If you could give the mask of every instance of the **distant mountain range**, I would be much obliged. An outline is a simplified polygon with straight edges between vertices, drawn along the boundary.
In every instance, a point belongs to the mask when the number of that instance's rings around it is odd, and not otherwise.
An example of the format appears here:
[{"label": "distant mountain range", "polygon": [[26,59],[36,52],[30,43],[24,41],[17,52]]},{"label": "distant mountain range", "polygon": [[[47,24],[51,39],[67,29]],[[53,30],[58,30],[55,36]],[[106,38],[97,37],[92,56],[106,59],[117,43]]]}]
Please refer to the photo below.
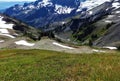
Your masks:
[{"label": "distant mountain range", "polygon": [[96,0],[98,1],[94,0],[37,0],[37,1],[29,3],[25,3],[24,5],[16,5],[9,8],[5,11],[5,15],[6,14],[10,16],[14,17],[25,22],[30,25],[35,26],[37,28],[41,28],[41,27],[57,21],[60,21],[65,19],[76,15],[81,13],[85,11],[87,11],[107,1],[110,1],[108,0]]},{"label": "distant mountain range", "polygon": [[115,46],[119,47],[120,45],[120,21],[120,0],[85,0],[81,2],[77,0],[40,0],[30,3],[26,3],[22,6],[18,5],[16,5],[7,9],[5,12],[5,14],[9,15],[23,21],[24,22],[28,24],[36,27],[42,29],[43,33],[46,33],[46,35],[53,35],[57,40],[61,41],[66,42],[83,45],[100,46],[100,47],[109,46]]}]

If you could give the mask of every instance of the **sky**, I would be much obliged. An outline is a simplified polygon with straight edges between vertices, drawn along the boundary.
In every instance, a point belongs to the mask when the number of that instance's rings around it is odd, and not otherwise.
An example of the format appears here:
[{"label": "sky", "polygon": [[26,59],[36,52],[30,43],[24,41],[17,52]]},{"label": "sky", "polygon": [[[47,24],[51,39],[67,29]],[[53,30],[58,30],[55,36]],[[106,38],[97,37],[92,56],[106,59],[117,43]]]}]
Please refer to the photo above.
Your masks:
[{"label": "sky", "polygon": [[16,4],[18,4],[22,5],[26,2],[35,1],[37,0],[0,0],[0,10],[3,10],[12,6]]},{"label": "sky", "polygon": [[9,2],[14,1],[12,2],[21,1],[37,1],[35,0],[0,0],[0,2]]}]

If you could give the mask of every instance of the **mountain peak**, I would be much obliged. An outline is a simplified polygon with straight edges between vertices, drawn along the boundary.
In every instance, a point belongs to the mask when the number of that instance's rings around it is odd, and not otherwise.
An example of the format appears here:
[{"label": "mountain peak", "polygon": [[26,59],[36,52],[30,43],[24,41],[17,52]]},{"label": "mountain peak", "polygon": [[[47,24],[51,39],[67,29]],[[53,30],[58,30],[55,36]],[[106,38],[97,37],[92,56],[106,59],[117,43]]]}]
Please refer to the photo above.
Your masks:
[{"label": "mountain peak", "polygon": [[29,24],[30,25],[34,26],[38,28],[54,22],[55,21],[60,21],[66,18],[68,18],[74,16],[83,12],[85,11],[83,10],[87,11],[100,5],[104,3],[105,2],[111,2],[111,0],[96,0],[98,1],[94,0],[37,0],[37,1],[29,3],[25,3],[24,5],[16,5],[7,9],[5,12],[5,14],[6,14],[21,20]]}]

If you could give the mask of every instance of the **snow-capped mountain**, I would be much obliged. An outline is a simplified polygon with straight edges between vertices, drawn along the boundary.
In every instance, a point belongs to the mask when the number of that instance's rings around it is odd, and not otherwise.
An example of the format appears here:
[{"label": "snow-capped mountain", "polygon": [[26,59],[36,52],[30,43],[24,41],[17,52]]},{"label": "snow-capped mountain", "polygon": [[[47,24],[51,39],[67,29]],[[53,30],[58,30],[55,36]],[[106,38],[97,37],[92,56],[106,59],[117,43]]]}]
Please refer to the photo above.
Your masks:
[{"label": "snow-capped mountain", "polygon": [[96,0],[98,1],[94,0],[37,0],[37,1],[29,3],[25,3],[24,5],[16,5],[11,7],[7,9],[6,8],[5,14],[12,16],[25,22],[29,24],[38,28],[48,24],[52,23],[56,21],[60,21],[66,18],[71,17],[73,16],[89,10],[98,6],[104,3],[105,2],[111,2],[111,0]]},{"label": "snow-capped mountain", "polygon": [[[36,27],[38,27],[45,26],[43,27],[45,35],[51,35],[57,39],[64,42],[68,42],[76,44],[89,44],[95,46],[102,46],[100,47],[109,46],[120,46],[120,29],[119,31],[120,23],[120,0],[96,0],[98,1],[92,0],[86,0],[82,1],[74,0],[67,0],[63,1],[57,0],[41,0],[34,2],[30,3],[26,3],[22,6],[18,5],[16,5],[8,9],[7,9],[5,13],[9,15],[17,18]],[[50,25],[45,25],[48,24]]]},{"label": "snow-capped mountain", "polygon": [[[113,1],[106,2],[96,7],[91,9],[91,10],[84,12],[83,12],[79,15],[78,15],[67,22],[64,21],[64,24],[54,25],[52,25],[48,28],[53,27],[54,27],[55,32],[55,37],[64,42],[71,42],[75,44],[76,44],[76,40],[83,44],[88,44],[96,46],[104,47],[105,46],[120,46],[120,14],[120,0],[111,0]],[[72,40],[71,38],[72,36]]]}]

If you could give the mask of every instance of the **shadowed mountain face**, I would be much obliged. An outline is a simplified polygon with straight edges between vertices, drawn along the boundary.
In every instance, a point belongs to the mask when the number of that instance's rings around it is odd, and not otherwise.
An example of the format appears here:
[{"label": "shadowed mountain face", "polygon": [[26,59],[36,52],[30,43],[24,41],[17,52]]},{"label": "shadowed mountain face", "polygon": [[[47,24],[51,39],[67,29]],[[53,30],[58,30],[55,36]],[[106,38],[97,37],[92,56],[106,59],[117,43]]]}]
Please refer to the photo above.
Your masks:
[{"label": "shadowed mountain face", "polygon": [[119,35],[120,33],[119,29],[120,23],[120,1],[114,1],[114,0],[110,2],[106,2],[86,12],[86,11],[81,13],[81,14],[74,17],[68,21],[63,21],[56,24],[53,24],[49,26],[49,28],[51,27],[55,29],[54,34],[55,32],[55,37],[61,40],[61,41],[70,42],[76,44],[81,44],[85,45],[87,44],[95,46],[101,46],[99,47],[106,46],[119,46],[120,44],[120,39]]},{"label": "shadowed mountain face", "polygon": [[41,27],[54,22],[60,21],[66,18],[74,16],[78,14],[82,13],[82,11],[86,11],[91,9],[107,1],[110,1],[108,0],[96,0],[98,1],[94,0],[37,0],[37,1],[30,3],[26,3],[23,5],[16,5],[7,9],[5,12],[5,14],[6,14],[21,20],[29,24],[30,25],[34,26],[38,28],[42,28]]}]

